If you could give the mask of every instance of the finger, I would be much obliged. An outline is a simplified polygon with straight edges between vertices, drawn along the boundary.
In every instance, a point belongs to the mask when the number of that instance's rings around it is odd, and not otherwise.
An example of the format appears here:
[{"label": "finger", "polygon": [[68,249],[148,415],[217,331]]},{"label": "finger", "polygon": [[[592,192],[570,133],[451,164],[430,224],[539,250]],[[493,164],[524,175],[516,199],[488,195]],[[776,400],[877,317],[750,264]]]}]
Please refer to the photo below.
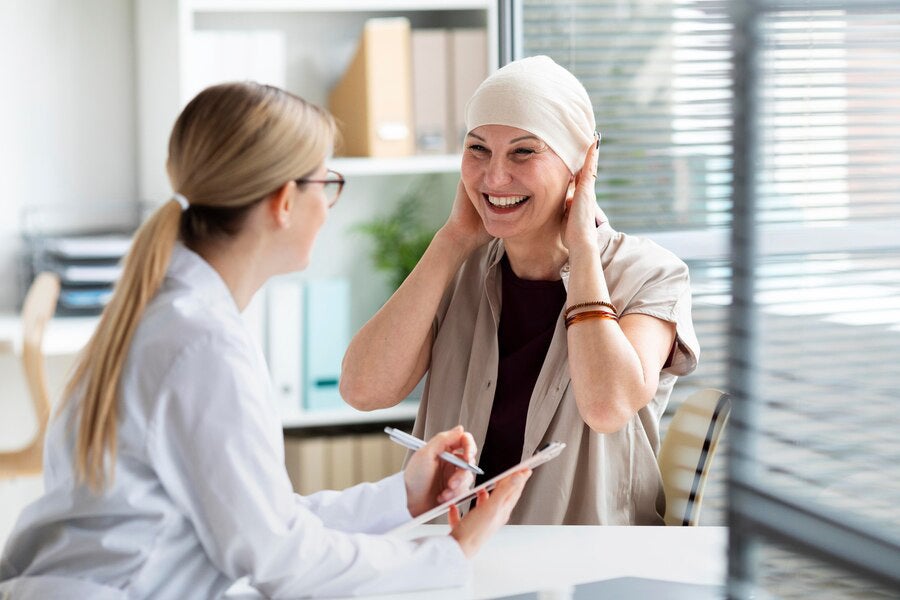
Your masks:
[{"label": "finger", "polygon": [[590,180],[596,176],[597,154],[597,136],[595,134],[589,147],[580,173],[580,180]]},{"label": "finger", "polygon": [[477,492],[476,499],[476,507],[481,505],[488,499],[489,495],[486,490],[482,489]]},{"label": "finger", "polygon": [[529,469],[517,472],[505,478],[499,483],[492,496],[496,496],[498,501],[502,504],[515,504],[520,496],[525,484],[531,475],[532,471]]},{"label": "finger", "polygon": [[437,434],[431,438],[423,449],[427,448],[434,456],[446,450],[451,450],[458,445],[458,441],[463,432],[463,426],[459,425],[449,430],[444,431]]},{"label": "finger", "polygon": [[467,432],[464,432],[462,440],[462,445],[464,453],[465,459],[468,462],[473,462],[477,451],[477,446],[471,433]]},{"label": "finger", "polygon": [[460,512],[456,505],[452,505],[449,510],[448,515],[448,521],[451,529],[456,528],[459,524],[461,520]]},{"label": "finger", "polygon": [[477,450],[477,446],[471,433],[465,431],[461,425],[460,425],[445,433],[449,434],[449,439],[445,449],[458,456],[468,463],[473,463]]},{"label": "finger", "polygon": [[457,469],[455,473],[447,480],[446,487],[447,488],[441,495],[446,495],[450,494],[454,495],[471,488],[474,481],[474,477],[472,473],[466,470],[461,469]]}]

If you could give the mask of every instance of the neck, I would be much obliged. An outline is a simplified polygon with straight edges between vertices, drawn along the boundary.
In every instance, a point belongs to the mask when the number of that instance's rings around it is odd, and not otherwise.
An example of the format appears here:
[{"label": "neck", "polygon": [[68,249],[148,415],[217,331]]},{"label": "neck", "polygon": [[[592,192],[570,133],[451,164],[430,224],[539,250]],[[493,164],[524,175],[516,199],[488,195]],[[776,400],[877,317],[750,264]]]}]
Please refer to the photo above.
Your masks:
[{"label": "neck", "polygon": [[190,248],[196,252],[214,268],[226,284],[238,308],[242,312],[250,302],[255,294],[270,276],[263,267],[262,250],[260,243],[245,235],[240,235],[236,238],[223,241],[207,241]]},{"label": "neck", "polygon": [[517,277],[527,280],[552,281],[560,280],[560,270],[568,259],[568,253],[559,236],[555,235],[545,239],[535,239],[521,240],[509,238],[504,240],[504,246],[510,265]]}]

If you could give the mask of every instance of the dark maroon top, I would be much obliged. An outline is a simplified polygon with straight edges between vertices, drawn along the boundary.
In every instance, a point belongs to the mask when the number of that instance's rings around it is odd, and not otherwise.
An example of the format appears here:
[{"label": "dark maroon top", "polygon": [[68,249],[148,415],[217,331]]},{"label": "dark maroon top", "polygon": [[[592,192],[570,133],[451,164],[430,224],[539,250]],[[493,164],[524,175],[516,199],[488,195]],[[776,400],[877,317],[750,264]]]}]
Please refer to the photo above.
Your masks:
[{"label": "dark maroon top", "polygon": [[531,395],[549,348],[558,319],[566,298],[566,291],[562,281],[531,281],[518,278],[513,271],[506,256],[501,259],[502,298],[500,322],[498,331],[499,357],[497,383],[487,432],[478,464],[486,473],[477,480],[483,481],[515,465],[521,460],[526,420]]}]

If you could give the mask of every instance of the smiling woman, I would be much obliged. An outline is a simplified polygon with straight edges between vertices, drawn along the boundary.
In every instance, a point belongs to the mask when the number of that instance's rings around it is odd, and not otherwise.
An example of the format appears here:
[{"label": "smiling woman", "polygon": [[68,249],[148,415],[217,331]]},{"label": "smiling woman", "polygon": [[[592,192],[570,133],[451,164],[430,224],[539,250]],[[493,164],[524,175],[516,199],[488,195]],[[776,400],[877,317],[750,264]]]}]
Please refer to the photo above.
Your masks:
[{"label": "smiling woman", "polygon": [[569,448],[552,469],[536,471],[510,521],[531,524],[661,524],[665,506],[656,455],[659,445],[659,422],[677,376],[694,370],[699,351],[691,320],[688,270],[682,261],[653,243],[614,231],[596,204],[595,182],[599,144],[592,105],[581,82],[546,56],[516,60],[487,78],[466,106],[467,132],[459,186],[450,216],[404,284],[354,338],[345,357],[340,387],[346,400],[360,409],[394,406],[427,372],[428,376],[414,433],[421,437],[461,422],[471,431],[481,451],[478,463],[488,477],[505,470],[549,440],[565,441]]}]

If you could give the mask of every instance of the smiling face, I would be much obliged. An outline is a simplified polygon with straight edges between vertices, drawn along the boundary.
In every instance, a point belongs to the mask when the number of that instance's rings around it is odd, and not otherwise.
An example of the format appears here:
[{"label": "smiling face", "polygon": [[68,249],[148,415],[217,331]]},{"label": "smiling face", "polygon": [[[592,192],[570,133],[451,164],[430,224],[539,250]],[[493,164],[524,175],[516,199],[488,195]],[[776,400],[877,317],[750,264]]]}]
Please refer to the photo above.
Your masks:
[{"label": "smiling face", "polygon": [[467,135],[461,169],[463,184],[488,233],[495,237],[518,240],[544,236],[558,236],[567,192],[572,176],[566,165],[542,140],[525,130],[502,125],[484,125],[474,129]]}]

